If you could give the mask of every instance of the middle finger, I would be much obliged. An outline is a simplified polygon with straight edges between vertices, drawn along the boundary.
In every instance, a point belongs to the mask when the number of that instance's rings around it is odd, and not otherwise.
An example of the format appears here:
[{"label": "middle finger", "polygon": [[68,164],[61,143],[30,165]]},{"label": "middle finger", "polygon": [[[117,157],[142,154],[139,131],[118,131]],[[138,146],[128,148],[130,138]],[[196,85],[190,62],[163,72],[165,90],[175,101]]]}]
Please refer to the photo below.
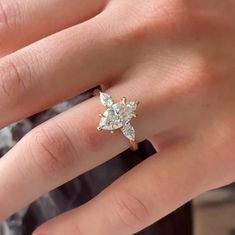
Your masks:
[{"label": "middle finger", "polygon": [[0,121],[0,127],[40,111],[54,104],[76,95],[86,90],[105,82],[111,78],[120,74],[124,67],[128,66],[129,60],[123,56],[119,46],[114,46],[112,40],[109,40],[106,31],[103,27],[106,17],[104,12],[97,16],[87,21],[80,25],[69,28],[42,40],[14,53],[0,60],[0,112],[5,114]]}]

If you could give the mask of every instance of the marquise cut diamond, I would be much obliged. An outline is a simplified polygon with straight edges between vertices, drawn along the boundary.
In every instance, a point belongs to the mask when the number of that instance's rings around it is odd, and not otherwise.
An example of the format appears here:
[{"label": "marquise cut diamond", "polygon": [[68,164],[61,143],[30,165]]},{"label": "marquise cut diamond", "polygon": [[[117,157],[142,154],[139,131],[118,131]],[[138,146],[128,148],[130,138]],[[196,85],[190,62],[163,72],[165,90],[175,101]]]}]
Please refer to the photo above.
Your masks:
[{"label": "marquise cut diamond", "polygon": [[107,107],[111,107],[113,104],[114,103],[111,96],[110,95],[106,93],[100,92],[100,99],[102,104]]},{"label": "marquise cut diamond", "polygon": [[133,127],[130,123],[128,123],[124,126],[123,126],[121,130],[125,137],[132,141],[135,141],[135,131]]}]

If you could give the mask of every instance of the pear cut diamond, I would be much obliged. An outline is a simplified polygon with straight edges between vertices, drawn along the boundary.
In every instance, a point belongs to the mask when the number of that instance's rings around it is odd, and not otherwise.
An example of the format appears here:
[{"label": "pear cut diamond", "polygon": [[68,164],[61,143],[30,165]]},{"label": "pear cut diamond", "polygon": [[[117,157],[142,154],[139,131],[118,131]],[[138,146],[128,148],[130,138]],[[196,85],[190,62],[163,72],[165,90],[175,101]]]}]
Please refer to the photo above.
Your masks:
[{"label": "pear cut diamond", "polygon": [[99,127],[104,130],[108,130],[110,131],[118,129],[122,127],[123,126],[121,121],[117,115],[115,115],[114,109],[110,108],[106,110],[103,114],[101,118]]},{"label": "pear cut diamond", "polygon": [[121,129],[125,137],[132,141],[136,140],[135,139],[135,131],[133,127],[130,123],[131,119],[135,117],[136,117],[135,111],[136,111],[138,104],[138,102],[134,101],[128,101],[128,103],[124,97],[120,102],[116,103],[114,103],[112,97],[106,93],[102,92],[100,92],[100,99],[102,104],[107,108],[103,114],[101,115],[101,119],[98,128],[100,130],[104,130],[113,131],[119,129]]}]

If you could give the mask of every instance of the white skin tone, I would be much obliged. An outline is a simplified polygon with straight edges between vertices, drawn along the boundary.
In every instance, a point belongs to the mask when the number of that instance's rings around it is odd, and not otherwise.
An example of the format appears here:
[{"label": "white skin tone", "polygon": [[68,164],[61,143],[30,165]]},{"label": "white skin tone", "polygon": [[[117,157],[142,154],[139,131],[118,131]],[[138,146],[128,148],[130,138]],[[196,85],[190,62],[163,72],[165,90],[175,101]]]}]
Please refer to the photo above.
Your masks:
[{"label": "white skin tone", "polygon": [[[107,91],[116,101],[126,96],[128,100],[137,100],[141,102],[137,111],[138,117],[131,122],[137,131],[137,142],[148,138],[159,152],[143,162],[123,176],[92,200],[83,206],[49,221],[37,229],[33,235],[91,234],[96,235],[130,235],[158,220],[193,198],[206,191],[229,184],[235,180],[235,65],[235,2],[231,0],[218,1],[214,0],[94,0],[25,0],[18,4],[16,0],[0,0],[0,7],[0,95],[1,127],[35,113],[100,84],[107,86]],[[45,193],[108,160],[129,147],[129,143],[119,131],[112,134],[108,132],[98,132],[96,128],[99,122],[98,114],[104,111],[98,97],[94,97],[34,129],[0,160],[0,219],[4,219]]]}]

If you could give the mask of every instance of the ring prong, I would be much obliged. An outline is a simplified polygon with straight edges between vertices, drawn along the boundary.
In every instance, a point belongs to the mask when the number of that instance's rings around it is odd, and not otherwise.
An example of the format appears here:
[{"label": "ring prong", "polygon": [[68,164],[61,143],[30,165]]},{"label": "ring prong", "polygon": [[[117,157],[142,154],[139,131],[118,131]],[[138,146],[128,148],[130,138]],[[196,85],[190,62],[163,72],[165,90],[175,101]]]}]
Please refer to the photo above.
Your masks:
[{"label": "ring prong", "polygon": [[98,114],[100,115],[98,116],[102,118],[103,116],[103,114]]},{"label": "ring prong", "polygon": [[93,89],[93,96],[99,96],[101,91],[99,89],[95,89],[94,91]]},{"label": "ring prong", "polygon": [[114,134],[114,131],[111,131],[111,134]]},{"label": "ring prong", "polygon": [[136,118],[137,116],[136,112],[135,114],[134,112],[132,115],[133,118]]},{"label": "ring prong", "polygon": [[102,129],[99,125],[97,128],[98,131],[102,131]]},{"label": "ring prong", "polygon": [[127,100],[126,97],[123,97],[121,101],[123,104],[126,104]]}]

